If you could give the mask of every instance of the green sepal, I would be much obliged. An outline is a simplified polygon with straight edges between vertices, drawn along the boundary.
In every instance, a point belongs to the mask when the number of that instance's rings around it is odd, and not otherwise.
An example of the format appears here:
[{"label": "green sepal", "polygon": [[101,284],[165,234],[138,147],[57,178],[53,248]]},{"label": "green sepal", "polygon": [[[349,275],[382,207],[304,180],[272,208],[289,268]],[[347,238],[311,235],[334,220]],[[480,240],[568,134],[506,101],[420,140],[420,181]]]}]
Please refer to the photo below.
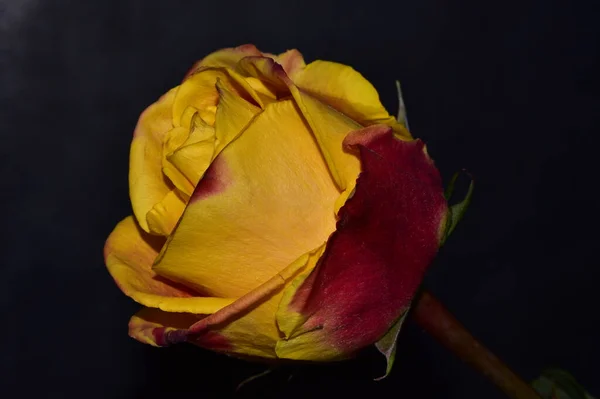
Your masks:
[{"label": "green sepal", "polygon": [[409,312],[410,306],[405,311],[394,323],[388,331],[380,340],[375,343],[377,350],[385,356],[387,362],[385,375],[374,379],[377,381],[384,379],[390,374],[394,363],[397,344],[397,339],[402,326]]},{"label": "green sepal", "polygon": [[532,383],[532,386],[543,399],[594,399],[590,394],[586,392],[584,388],[580,386],[573,376],[568,372],[558,369],[548,369],[542,373],[542,375]]},{"label": "green sepal", "polygon": [[[449,206],[447,219],[445,232],[442,238],[440,245],[443,245],[446,240],[451,234],[460,220],[461,220],[465,213],[471,200],[474,189],[474,180],[469,176],[471,180],[466,194],[463,200],[453,205]],[[448,202],[451,199],[454,192],[454,186],[461,172],[457,172],[452,177],[445,191],[445,197]]]},{"label": "green sepal", "polygon": [[405,103],[403,99],[400,82],[397,79],[396,84],[398,99],[398,104],[399,102],[398,108],[397,121],[401,124],[408,130],[409,130],[408,120],[407,119]]}]

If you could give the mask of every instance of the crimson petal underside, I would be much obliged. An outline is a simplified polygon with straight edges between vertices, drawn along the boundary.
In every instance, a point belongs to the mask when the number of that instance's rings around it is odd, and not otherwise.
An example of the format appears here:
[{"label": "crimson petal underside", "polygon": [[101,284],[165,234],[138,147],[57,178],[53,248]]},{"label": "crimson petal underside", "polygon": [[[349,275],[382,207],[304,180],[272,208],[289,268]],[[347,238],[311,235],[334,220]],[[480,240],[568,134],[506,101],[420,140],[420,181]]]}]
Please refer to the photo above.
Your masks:
[{"label": "crimson petal underside", "polygon": [[362,168],[355,190],[340,211],[336,230],[329,239],[325,251],[314,270],[309,274],[300,275],[297,281],[286,289],[276,318],[285,338],[278,342],[276,350],[278,357],[301,360],[329,360],[346,357],[381,338],[407,309],[427,267],[437,252],[445,224],[447,209],[440,176],[421,141],[402,141],[395,138],[389,126],[375,125],[352,132],[344,141],[345,148],[359,151]]}]

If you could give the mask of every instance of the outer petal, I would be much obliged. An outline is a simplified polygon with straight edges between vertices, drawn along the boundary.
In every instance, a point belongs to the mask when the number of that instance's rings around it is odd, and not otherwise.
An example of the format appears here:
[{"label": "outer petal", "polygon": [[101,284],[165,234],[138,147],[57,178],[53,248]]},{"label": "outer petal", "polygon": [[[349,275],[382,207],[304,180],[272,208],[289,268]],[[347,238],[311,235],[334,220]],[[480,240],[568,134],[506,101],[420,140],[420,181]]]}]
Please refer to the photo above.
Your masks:
[{"label": "outer petal", "polygon": [[142,113],[136,126],[130,152],[130,167],[129,178],[130,194],[133,210],[139,224],[145,232],[150,232],[146,219],[146,214],[169,193],[172,188],[162,174],[162,157],[163,141],[166,133],[172,129],[172,105],[178,88],[174,88],[164,95],[155,103],[149,107]]},{"label": "outer petal", "polygon": [[334,230],[335,220],[332,204],[339,195],[313,138],[291,100],[269,104],[263,113],[256,117],[251,125],[216,158],[199,183],[181,220],[153,268],[158,274],[206,291],[216,296],[237,297],[246,293],[275,275],[301,255],[321,245]]},{"label": "outer petal", "polygon": [[132,318],[130,325],[130,335],[143,342],[159,346],[164,346],[181,342],[189,342],[213,350],[246,357],[276,358],[275,345],[280,336],[275,321],[274,316],[281,298],[281,291],[283,287],[308,266],[309,254],[304,254],[279,273],[244,296],[212,315],[200,319],[185,315],[171,315],[147,309]]},{"label": "outer petal", "polygon": [[[167,346],[172,343],[183,342],[187,339],[186,329],[204,316],[184,313],[171,313],[152,308],[145,308],[140,311],[130,319],[129,326],[129,335],[140,342],[156,346]],[[228,347],[230,346],[220,337],[215,337],[215,346]]]},{"label": "outer petal", "polygon": [[232,299],[221,298],[201,297],[199,293],[181,285],[158,276],[151,270],[151,266],[164,242],[163,238],[151,236],[141,231],[132,217],[128,217],[118,224],[107,240],[104,251],[105,260],[108,270],[121,290],[127,295],[136,301],[146,306],[153,307],[172,312],[187,312],[201,314],[210,314],[232,303]]},{"label": "outer petal", "polygon": [[393,137],[391,128],[377,125],[354,132],[345,140],[346,146],[359,149],[363,168],[354,193],[341,210],[336,232],[329,238],[326,249],[317,266],[309,276],[301,276],[284,293],[284,298],[291,296],[292,301],[282,301],[278,315],[278,324],[283,320],[295,320],[296,326],[288,326],[282,331],[286,337],[278,343],[276,351],[280,358],[311,360],[329,360],[343,357],[377,341],[407,308],[422,278],[424,272],[436,253],[443,230],[447,209],[439,174],[424,150],[424,146],[420,141],[404,142]]},{"label": "outer petal", "polygon": [[384,123],[390,125],[396,124],[394,117],[390,116],[381,103],[376,89],[359,73],[351,67],[333,62],[319,60],[312,62],[293,76],[294,83],[305,92],[309,93],[323,102],[332,106],[341,112],[364,125],[369,125],[377,123]]}]

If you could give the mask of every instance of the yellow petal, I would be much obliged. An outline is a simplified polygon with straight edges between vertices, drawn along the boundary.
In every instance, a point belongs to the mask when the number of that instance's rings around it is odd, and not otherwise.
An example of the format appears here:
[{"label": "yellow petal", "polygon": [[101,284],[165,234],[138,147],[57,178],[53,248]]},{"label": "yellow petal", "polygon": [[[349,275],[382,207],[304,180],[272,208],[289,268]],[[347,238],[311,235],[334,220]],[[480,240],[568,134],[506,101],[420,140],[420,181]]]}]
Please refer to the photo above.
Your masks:
[{"label": "yellow petal", "polygon": [[[183,173],[169,161],[169,154],[171,154],[181,146],[188,139],[190,132],[190,127],[179,126],[172,129],[166,136],[163,148],[162,171],[179,191],[188,199],[194,189],[194,185]],[[188,110],[193,108],[189,107]]]},{"label": "yellow petal", "polygon": [[351,67],[342,64],[326,61],[314,61],[298,72],[293,77],[294,83],[305,92],[309,93],[323,102],[332,106],[349,117],[364,125],[379,123],[392,123],[396,120],[389,115],[381,103],[376,89],[358,72]]},{"label": "yellow petal", "polygon": [[181,127],[172,129],[171,137],[165,145],[165,152],[169,153],[163,163],[163,171],[170,179],[177,188],[189,198],[195,186],[208,167],[213,158],[232,140],[236,137],[261,110],[247,101],[228,90],[221,80],[217,78],[216,87],[219,97],[217,109],[215,117],[214,128],[205,124],[203,119],[197,118],[192,122],[194,126],[192,132],[184,137],[185,128]]},{"label": "yellow petal", "polygon": [[283,336],[277,341],[275,351],[278,358],[296,360],[325,361],[340,360],[347,357],[346,354],[325,342],[319,336],[319,330],[304,330],[303,325],[309,315],[304,315],[294,310],[293,301],[302,300],[311,294],[308,290],[304,290],[303,284],[311,274],[324,253],[326,244],[309,254],[305,266],[299,274],[284,288],[276,315],[277,325]]},{"label": "yellow petal", "polygon": [[[188,107],[192,107],[198,110],[216,110],[216,106],[218,102],[218,93],[215,86],[217,79],[229,80],[227,74],[224,70],[211,68],[202,70],[184,81],[180,86],[173,104],[173,125],[177,127],[182,125],[182,119],[184,112]],[[210,116],[206,113],[203,118],[210,123]]]},{"label": "yellow petal", "polygon": [[163,200],[157,203],[146,215],[146,219],[150,232],[157,235],[166,236],[170,235],[177,223],[185,208],[185,201],[176,190],[170,190]]},{"label": "yellow petal", "polygon": [[212,125],[214,121],[216,109],[219,99],[219,94],[216,87],[217,80],[221,80],[221,85],[236,95],[263,108],[264,104],[262,98],[246,80],[243,76],[233,71],[222,68],[212,68],[202,67],[198,72],[186,79],[180,86],[173,104],[173,126],[182,126],[184,112],[188,107],[192,107],[198,110],[203,120]]},{"label": "yellow petal", "polygon": [[301,360],[307,360],[315,362],[320,361],[336,361],[348,358],[352,354],[345,353],[327,344],[319,335],[317,330],[304,332],[289,340],[279,340],[276,345],[275,352],[280,359]]},{"label": "yellow petal", "polygon": [[263,113],[257,116],[251,125],[218,156],[200,181],[180,222],[153,268],[156,272],[173,280],[206,290],[215,296],[236,297],[243,295],[271,278],[301,255],[321,245],[335,229],[334,202],[339,195],[312,135],[291,100],[268,104]]},{"label": "yellow petal", "polygon": [[146,306],[158,308],[170,312],[179,312],[201,314],[211,314],[232,303],[234,299],[207,297],[201,297],[199,293],[157,275],[152,271],[151,266],[164,242],[163,238],[148,235],[139,228],[132,217],[128,217],[119,223],[108,238],[104,250],[105,260],[108,270],[121,290],[137,302]]},{"label": "yellow petal", "polygon": [[215,131],[213,126],[207,124],[200,118],[194,118],[192,122],[192,129],[187,140],[183,144],[183,146],[196,143],[202,141],[209,140],[213,140],[215,135]]},{"label": "yellow petal", "polygon": [[141,227],[147,232],[149,231],[146,215],[153,207],[163,199],[172,188],[164,178],[162,171],[163,141],[166,134],[173,128],[172,121],[172,105],[178,88],[174,88],[160,98],[157,102],[150,106],[142,113],[136,126],[130,152],[130,168],[129,177],[130,195],[134,213]]},{"label": "yellow petal", "polygon": [[281,95],[291,93],[306,120],[310,126],[331,173],[338,187],[343,190],[342,201],[338,200],[336,204],[336,212],[350,194],[353,188],[360,169],[360,162],[356,156],[345,151],[342,143],[347,134],[362,127],[359,123],[307,93],[297,87],[286,74],[282,67],[269,58],[248,57],[241,60],[237,67],[239,72],[247,75],[256,77],[269,84]]},{"label": "yellow petal", "polygon": [[261,110],[227,89],[219,79],[216,85],[219,96],[219,103],[217,109],[215,123],[215,131],[216,141],[215,156],[240,133]]},{"label": "yellow petal", "polygon": [[213,157],[215,144],[213,139],[201,141],[183,146],[167,157],[168,161],[180,172],[185,176],[186,180],[190,182],[195,186],[210,164]]},{"label": "yellow petal", "polygon": [[282,67],[271,58],[267,57],[248,57],[240,60],[236,66],[235,72],[247,78],[254,78],[262,82],[265,86],[269,88],[269,91],[275,94],[277,98],[282,98],[289,95],[289,90],[283,78],[286,77],[285,73]]},{"label": "yellow petal", "polygon": [[[166,156],[166,161],[189,181],[193,187],[188,194],[188,198],[197,183],[208,167],[213,158],[215,143],[215,131],[214,127],[207,124],[200,117],[196,117],[191,120],[192,129],[186,141],[178,148]],[[169,172],[165,171],[166,175]]]},{"label": "yellow petal", "polygon": [[244,77],[243,79],[248,83],[257,94],[262,102],[263,103],[257,103],[264,109],[264,105],[268,104],[278,99],[277,98],[276,94],[272,91],[260,80],[256,78],[252,77]]},{"label": "yellow petal", "polygon": [[227,48],[219,50],[210,54],[194,65],[188,74],[192,74],[202,67],[221,67],[233,69],[239,60],[247,56],[261,56],[262,54],[253,44],[247,44],[233,48]]},{"label": "yellow petal", "polygon": [[332,174],[340,189],[345,190],[352,189],[360,171],[360,161],[355,155],[345,151],[341,144],[348,133],[361,128],[359,124],[346,116],[292,85],[290,89],[293,96],[309,124]]},{"label": "yellow petal", "polygon": [[[296,276],[284,289],[281,298],[276,315],[277,325],[283,336],[282,340],[287,341],[295,336],[296,329],[302,325],[306,319],[306,316],[292,310],[292,302],[302,284],[311,273],[317,264],[325,249],[325,244],[305,255],[305,265],[301,273]],[[279,343],[278,346],[287,345],[284,343]]]}]

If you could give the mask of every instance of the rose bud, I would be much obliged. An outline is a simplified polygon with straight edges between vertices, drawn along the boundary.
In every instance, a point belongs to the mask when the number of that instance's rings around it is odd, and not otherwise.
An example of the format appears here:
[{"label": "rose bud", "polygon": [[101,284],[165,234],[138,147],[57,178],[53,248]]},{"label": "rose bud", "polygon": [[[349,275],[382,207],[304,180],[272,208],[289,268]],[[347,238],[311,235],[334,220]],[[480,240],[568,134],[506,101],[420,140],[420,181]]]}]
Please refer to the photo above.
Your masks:
[{"label": "rose bud", "polygon": [[129,334],[137,340],[156,346],[185,342],[238,357],[324,361],[344,359],[381,339],[407,310],[426,269],[437,252],[445,228],[448,210],[439,174],[421,141],[413,139],[407,129],[385,110],[374,87],[352,67],[319,60],[307,65],[296,49],[277,55],[262,53],[251,45],[214,52],[195,65],[179,86],[172,89],[142,113],[134,133],[130,162],[130,195],[134,214],[118,224],[105,244],[105,259],[109,272],[124,293],[145,307],[129,321]]}]

